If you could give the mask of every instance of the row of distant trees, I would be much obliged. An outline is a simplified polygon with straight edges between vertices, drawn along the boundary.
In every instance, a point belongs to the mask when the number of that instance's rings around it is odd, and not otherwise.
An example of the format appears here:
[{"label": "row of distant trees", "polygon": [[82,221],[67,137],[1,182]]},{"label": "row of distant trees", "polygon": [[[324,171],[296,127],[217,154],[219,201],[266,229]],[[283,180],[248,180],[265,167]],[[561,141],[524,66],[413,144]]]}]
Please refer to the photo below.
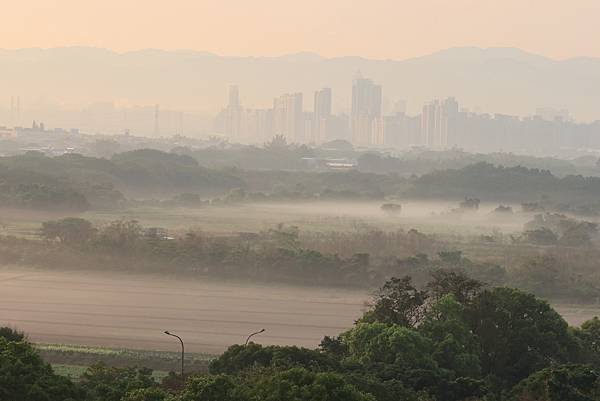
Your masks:
[{"label": "row of distant trees", "polygon": [[[484,162],[462,166],[458,169],[442,169],[417,176],[398,171],[372,172],[368,170],[312,172],[285,165],[272,168],[242,169],[235,165],[206,167],[200,154],[181,151],[172,153],[149,149],[140,149],[113,155],[110,159],[95,158],[72,154],[52,158],[37,152],[29,152],[23,155],[0,158],[0,206],[10,206],[48,209],[81,210],[89,208],[115,208],[125,204],[125,198],[174,198],[183,193],[226,201],[241,197],[249,200],[265,198],[286,200],[319,198],[326,199],[381,199],[392,196],[416,199],[428,198],[461,200],[468,195],[472,201],[479,199],[498,202],[522,202],[530,206],[536,204],[535,200],[544,199],[542,207],[578,214],[600,214],[597,200],[600,195],[600,178],[571,175],[560,178],[545,170],[522,167],[504,167]],[[259,152],[270,154],[285,153],[301,154],[304,150],[274,141]],[[211,151],[206,150],[206,163]],[[465,203],[468,208],[476,206]]]},{"label": "row of distant trees", "polygon": [[[490,262],[477,262],[466,257],[459,251],[446,251],[447,246],[434,236],[425,235],[416,230],[389,232],[371,229],[348,233],[319,233],[301,232],[297,227],[280,225],[261,232],[227,235],[212,235],[198,231],[174,234],[158,228],[145,228],[136,221],[118,220],[98,227],[82,218],[67,218],[43,223],[40,233],[45,242],[31,240],[3,238],[0,242],[0,255],[5,261],[55,267],[68,267],[105,269],[114,266],[126,266],[130,269],[170,271],[182,274],[206,275],[217,277],[310,284],[349,285],[372,287],[380,284],[390,277],[408,274],[423,283],[435,269],[448,268],[466,272],[476,278],[493,285],[513,285],[546,297],[595,302],[600,296],[600,283],[592,273],[594,256],[598,251],[594,248],[574,248],[578,257],[565,260],[560,247],[544,248],[547,256],[538,256],[539,250],[534,247],[514,265],[504,267]],[[503,245],[508,253],[511,247],[520,247],[520,240],[516,239],[516,245],[509,243]],[[532,235],[532,231],[526,231],[524,235]]]}]

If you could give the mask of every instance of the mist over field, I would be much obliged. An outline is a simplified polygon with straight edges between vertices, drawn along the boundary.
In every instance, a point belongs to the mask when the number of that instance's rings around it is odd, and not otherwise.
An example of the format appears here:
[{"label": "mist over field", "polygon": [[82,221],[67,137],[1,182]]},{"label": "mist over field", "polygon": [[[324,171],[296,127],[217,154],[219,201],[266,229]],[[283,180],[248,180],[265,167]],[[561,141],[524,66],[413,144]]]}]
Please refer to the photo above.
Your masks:
[{"label": "mist over field", "polygon": [[0,401],[599,401],[600,397],[600,47],[600,4],[597,0],[547,1],[320,1],[242,0],[145,2],[127,0],[21,1],[2,4],[0,56]]}]

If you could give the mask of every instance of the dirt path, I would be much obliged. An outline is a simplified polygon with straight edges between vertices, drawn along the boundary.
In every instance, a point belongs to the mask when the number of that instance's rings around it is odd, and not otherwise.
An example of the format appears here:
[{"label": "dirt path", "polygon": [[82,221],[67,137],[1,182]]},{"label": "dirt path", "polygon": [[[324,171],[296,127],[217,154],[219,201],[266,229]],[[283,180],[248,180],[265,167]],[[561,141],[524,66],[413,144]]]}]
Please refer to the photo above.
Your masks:
[{"label": "dirt path", "polygon": [[29,270],[3,269],[0,273],[0,324],[14,326],[27,332],[32,342],[59,343],[162,350],[177,350],[178,344],[161,332],[169,330],[183,337],[190,352],[221,353],[228,345],[245,342],[246,335],[263,327],[268,331],[255,338],[256,342],[281,345],[288,344],[315,347],[325,335],[335,335],[350,327],[361,314],[367,294],[356,291],[222,283],[176,279],[166,279],[154,276],[118,275],[113,274],[45,272]]}]

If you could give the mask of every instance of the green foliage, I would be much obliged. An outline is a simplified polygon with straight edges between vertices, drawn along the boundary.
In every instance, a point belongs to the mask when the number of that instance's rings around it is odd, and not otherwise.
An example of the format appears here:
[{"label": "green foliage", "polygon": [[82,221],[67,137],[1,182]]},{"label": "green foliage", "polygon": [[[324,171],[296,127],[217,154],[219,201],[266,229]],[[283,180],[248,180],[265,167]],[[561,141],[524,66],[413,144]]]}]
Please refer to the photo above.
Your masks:
[{"label": "green foliage", "polygon": [[148,388],[142,388],[129,391],[120,401],[176,401],[173,397],[163,390],[159,388],[150,387]]},{"label": "green foliage", "polygon": [[11,342],[15,342],[24,341],[25,339],[25,334],[22,332],[10,327],[0,327],[0,338],[4,338],[6,341]]},{"label": "green foliage", "polygon": [[588,279],[574,274],[557,260],[556,258],[548,256],[541,256],[529,259],[516,268],[511,275],[510,284],[515,287],[535,294],[541,297],[559,299],[578,299],[583,300],[597,298],[600,294],[600,290],[590,283]]},{"label": "green foliage", "polygon": [[345,376],[346,380],[360,391],[374,396],[377,401],[421,401],[416,392],[406,386],[401,380],[395,379],[389,379],[383,380],[372,374],[367,372],[362,372],[358,373],[347,373]]},{"label": "green foliage", "polygon": [[568,325],[558,313],[552,309],[548,303],[537,299],[533,295],[509,288],[496,288],[481,292],[468,311],[468,322],[481,347],[480,358],[482,373],[491,377],[495,381],[511,386],[538,370],[545,368],[551,364],[569,361],[571,355],[578,355],[577,345],[567,329]]},{"label": "green foliage", "polygon": [[266,376],[255,385],[251,392],[255,399],[263,401],[377,401],[372,395],[363,393],[347,382],[342,375],[331,373],[315,373],[302,368],[294,368],[289,370]]},{"label": "green foliage", "polygon": [[52,158],[37,153],[10,157],[0,158],[0,202],[11,206],[47,209],[74,210],[85,210],[91,207],[98,208],[116,208],[124,202],[124,196],[116,187],[130,194],[160,196],[174,191],[199,192],[208,195],[220,194],[228,189],[245,186],[240,178],[219,170],[211,170],[199,166],[196,160],[188,156],[147,149],[142,149],[115,155],[110,160],[88,157],[76,154],[70,154]]},{"label": "green foliage", "polygon": [[[438,300],[448,295],[452,295],[456,301],[463,305],[471,302],[479,293],[483,287],[483,283],[467,276],[462,270],[439,269],[431,273],[432,280],[427,284],[427,288],[432,298]],[[449,259],[448,254],[439,254],[443,262]],[[458,259],[455,263],[461,263]]]},{"label": "green foliage", "polygon": [[342,334],[341,337],[348,348],[349,358],[365,365],[394,365],[399,372],[422,369],[426,370],[435,368],[436,364],[432,357],[433,345],[431,341],[414,330],[397,325],[390,324],[379,323],[359,323],[352,329]]},{"label": "green foliage", "polygon": [[445,295],[436,302],[430,309],[418,329],[420,333],[432,340],[434,347],[432,354],[439,367],[453,371],[458,377],[471,377],[476,378],[480,377],[481,369],[479,358],[479,345],[466,320],[466,308],[464,304],[457,301],[453,295]]},{"label": "green foliage", "polygon": [[579,221],[561,214],[555,213],[536,214],[533,219],[525,224],[526,234],[527,238],[533,235],[533,239],[538,241],[542,240],[548,242],[553,240],[551,233],[555,233],[558,244],[562,246],[576,246],[578,247],[591,245],[591,240],[597,235],[598,231],[597,224],[585,221]]},{"label": "green foliage", "polygon": [[57,239],[66,245],[73,245],[80,246],[90,241],[95,235],[96,231],[91,222],[81,218],[69,217],[54,221],[49,221],[42,223],[41,234],[43,237],[49,240],[53,240]]},{"label": "green foliage", "polygon": [[544,369],[534,373],[529,377],[520,383],[512,392],[511,401],[597,401],[600,397],[600,370],[584,365],[559,365]]},{"label": "green foliage", "polygon": [[402,207],[400,204],[392,203],[386,203],[381,206],[381,210],[389,215],[398,215],[401,213]]},{"label": "green foliage", "polygon": [[139,223],[135,220],[117,220],[112,222],[101,230],[100,231],[96,241],[99,246],[112,251],[130,252],[135,250],[141,238],[143,229]]},{"label": "green foliage", "polygon": [[254,368],[267,368],[286,369],[299,366],[309,369],[320,370],[327,370],[335,368],[337,362],[328,355],[317,350],[313,350],[291,346],[284,347],[274,346],[264,346],[250,342],[248,345],[233,345],[224,353],[218,358],[212,361],[210,365],[210,372],[214,374],[234,374],[246,370]]},{"label": "green foliage", "polygon": [[[508,285],[530,291],[539,296],[566,301],[595,301],[600,294],[600,283],[593,263],[600,253],[590,248],[576,258],[559,248],[546,250],[550,256],[542,258],[524,255],[505,267],[464,257],[461,251],[438,251],[438,259],[421,253],[405,258],[393,256],[395,252],[410,254],[416,249],[440,250],[444,244],[415,230],[390,232],[370,229],[354,233],[301,231],[297,226],[281,224],[258,233],[211,234],[195,231],[180,234],[157,227],[148,230],[135,220],[118,220],[94,227],[90,222],[78,217],[44,222],[38,234],[47,241],[0,236],[0,262],[25,264],[39,267],[62,268],[113,269],[117,266],[132,270],[165,271],[170,273],[201,275],[220,278],[250,279],[260,281],[343,286],[347,285],[368,288],[382,285],[390,277],[410,276],[420,285],[430,280],[433,287],[418,290],[413,283],[396,278],[381,290],[374,302],[376,308],[364,317],[365,321],[380,321],[414,326],[421,318],[429,297],[438,298],[451,292],[460,303],[468,303],[484,283],[491,286]],[[522,244],[513,248],[497,247],[500,252],[522,251]]]},{"label": "green foliage", "polygon": [[[407,389],[417,392],[423,392],[448,401],[454,401],[485,394],[484,382],[476,377],[469,377],[460,375],[478,376],[477,354],[469,354],[469,347],[473,350],[472,340],[463,327],[456,329],[457,322],[449,317],[447,321],[436,323],[431,321],[423,333],[409,328],[379,323],[360,323],[341,336],[348,348],[348,355],[345,359],[343,365],[354,369],[362,368],[363,374],[374,374],[380,380],[363,388],[371,388],[385,400],[385,390],[392,393],[411,394]],[[441,332],[446,329],[455,331],[455,333]],[[474,366],[467,365],[474,362]]]},{"label": "green foliage", "polygon": [[336,359],[339,359],[347,355],[348,349],[346,345],[339,337],[335,337],[325,336],[321,342],[319,346],[320,350]]},{"label": "green foliage", "polygon": [[410,277],[406,276],[402,278],[392,278],[385,283],[375,295],[373,308],[361,318],[361,322],[379,322],[389,324],[396,324],[405,327],[413,327],[420,322],[423,316],[425,305],[428,295],[426,291],[419,290],[413,285]]},{"label": "green foliage", "polygon": [[15,401],[84,401],[82,394],[69,379],[54,374],[51,367],[42,360],[30,344],[22,341],[7,341],[4,337],[0,337],[0,400]]},{"label": "green foliage", "polygon": [[188,379],[179,399],[182,401],[195,401],[199,400],[204,401],[251,401],[247,394],[247,390],[244,386],[240,384],[240,381],[233,377],[225,375],[215,375],[213,376],[195,376]]},{"label": "green foliage", "polygon": [[8,168],[0,164],[0,206],[33,209],[68,211],[83,211],[88,209],[90,205],[88,201],[84,195],[71,185],[55,178],[49,176],[44,173],[33,172],[17,168]]},{"label": "green foliage", "polygon": [[496,166],[485,162],[481,162],[458,169],[442,170],[423,175],[415,180],[412,187],[406,195],[422,197],[431,197],[441,199],[460,199],[466,194],[482,196],[495,200],[510,200],[520,202],[524,199],[538,199],[545,195],[557,200],[590,200],[596,198],[600,195],[600,178],[594,177],[570,176],[558,179],[547,170],[519,166],[511,167]]},{"label": "green foliage", "polygon": [[524,240],[529,243],[539,245],[555,245],[558,241],[558,236],[550,229],[545,227],[541,227],[536,229],[530,230],[524,232]]},{"label": "green foliage", "polygon": [[565,246],[590,246],[593,237],[597,235],[598,231],[597,224],[595,223],[587,222],[583,221],[585,222],[580,222],[575,225],[571,227],[567,228],[562,236],[559,240],[559,244]]},{"label": "green foliage", "polygon": [[597,317],[596,317],[583,323],[578,329],[574,329],[574,334],[583,344],[583,349],[586,350],[584,357],[586,361],[592,364],[596,367],[600,367],[600,319]]},{"label": "green foliage", "polygon": [[[295,347],[263,346],[251,343],[246,346],[234,345],[210,364],[210,375],[191,375],[185,383],[173,373],[160,384],[155,382],[150,369],[114,368],[99,364],[89,367],[77,384],[57,376],[32,347],[13,331],[5,329],[0,337],[0,400],[31,401],[344,401],[472,401],[476,400],[545,401],[596,401],[600,395],[599,349],[600,339],[600,321],[597,317],[576,328],[568,328],[564,320],[547,303],[521,291],[503,287],[481,290],[480,283],[457,271],[451,270],[437,273],[423,292],[422,314],[413,326],[364,319],[336,338],[326,337],[317,351]],[[396,302],[418,291],[409,278],[389,281],[386,294]],[[462,261],[458,254],[445,254],[442,258],[447,263]],[[396,314],[391,307],[384,317]],[[6,341],[7,336],[17,341]]]},{"label": "green foliage", "polygon": [[135,390],[151,388],[156,386],[157,384],[152,377],[152,370],[145,368],[122,368],[108,367],[102,364],[97,364],[92,366],[85,372],[81,378],[80,386],[85,391],[86,397],[86,401],[120,401],[127,394]]}]

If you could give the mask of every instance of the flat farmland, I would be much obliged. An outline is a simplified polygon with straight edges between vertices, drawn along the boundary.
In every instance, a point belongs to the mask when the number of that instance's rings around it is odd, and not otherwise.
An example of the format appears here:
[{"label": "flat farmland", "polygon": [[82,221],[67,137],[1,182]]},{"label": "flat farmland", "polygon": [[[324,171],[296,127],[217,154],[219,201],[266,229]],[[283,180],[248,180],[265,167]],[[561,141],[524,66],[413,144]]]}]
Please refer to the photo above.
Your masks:
[{"label": "flat farmland", "polygon": [[165,329],[184,337],[187,351],[211,354],[222,353],[230,344],[243,343],[249,333],[265,328],[266,332],[254,338],[256,343],[316,347],[324,335],[336,335],[350,327],[361,314],[369,296],[366,292],[328,288],[315,288],[216,282],[144,275],[45,271],[3,267],[0,271],[0,325],[10,325],[26,332],[32,342],[45,343],[77,344],[106,347],[176,351],[179,346],[176,340],[163,334]]},{"label": "flat farmland", "polygon": [[[39,343],[64,344],[165,351],[179,351],[179,345],[176,340],[163,334],[165,329],[184,337],[187,351],[208,354],[218,354],[232,344],[243,343],[248,334],[263,328],[267,331],[254,338],[255,343],[316,347],[325,335],[336,335],[352,326],[354,321],[361,315],[370,296],[366,291],[331,288],[300,287],[185,279],[155,275],[107,274],[92,272],[55,272],[12,267],[0,269],[0,325],[9,325],[25,331],[31,340]],[[579,325],[584,321],[600,314],[599,306],[553,305],[571,325]]]}]

